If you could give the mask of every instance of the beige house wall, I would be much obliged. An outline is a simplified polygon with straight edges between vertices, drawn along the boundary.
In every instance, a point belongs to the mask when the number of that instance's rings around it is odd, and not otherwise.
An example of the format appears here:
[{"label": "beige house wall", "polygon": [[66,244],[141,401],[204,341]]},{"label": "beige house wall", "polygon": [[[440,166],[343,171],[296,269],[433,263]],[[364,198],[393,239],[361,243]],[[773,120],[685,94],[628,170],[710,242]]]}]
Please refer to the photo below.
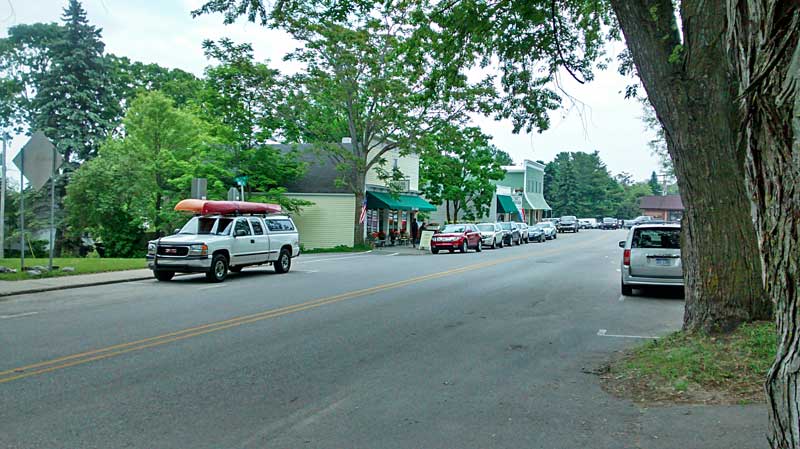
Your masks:
[{"label": "beige house wall", "polygon": [[330,248],[341,245],[350,246],[354,245],[353,228],[355,209],[355,196],[351,194],[323,194],[301,193],[286,193],[289,198],[306,200],[314,203],[314,205],[305,207],[298,213],[292,214],[292,218],[298,229],[301,243],[305,249],[322,248]]}]

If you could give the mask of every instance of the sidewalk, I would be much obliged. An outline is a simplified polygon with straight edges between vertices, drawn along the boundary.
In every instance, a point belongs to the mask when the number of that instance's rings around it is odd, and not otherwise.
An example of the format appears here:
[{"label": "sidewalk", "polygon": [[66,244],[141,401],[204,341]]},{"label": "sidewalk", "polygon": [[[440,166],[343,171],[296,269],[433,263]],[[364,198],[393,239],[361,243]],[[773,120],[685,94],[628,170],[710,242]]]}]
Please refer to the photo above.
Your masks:
[{"label": "sidewalk", "polygon": [[416,256],[431,255],[433,254],[429,250],[420,250],[414,247],[410,246],[388,246],[384,247],[377,247],[372,250],[372,254],[385,255],[412,255]]},{"label": "sidewalk", "polygon": [[139,280],[153,279],[153,275],[150,269],[141,269],[137,270],[130,270],[88,274],[35,279],[15,281],[0,281],[0,298],[9,296],[73,288],[118,283]]}]

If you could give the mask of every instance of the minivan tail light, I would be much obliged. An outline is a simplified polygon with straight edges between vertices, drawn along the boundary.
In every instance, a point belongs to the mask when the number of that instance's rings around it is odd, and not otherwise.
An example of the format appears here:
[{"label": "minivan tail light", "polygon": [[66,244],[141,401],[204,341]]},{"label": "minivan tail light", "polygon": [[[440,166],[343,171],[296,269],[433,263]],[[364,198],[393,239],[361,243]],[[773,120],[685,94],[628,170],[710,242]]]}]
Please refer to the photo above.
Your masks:
[{"label": "minivan tail light", "polygon": [[626,249],[624,250],[623,259],[623,265],[628,266],[630,266],[630,256],[631,252],[630,249]]}]

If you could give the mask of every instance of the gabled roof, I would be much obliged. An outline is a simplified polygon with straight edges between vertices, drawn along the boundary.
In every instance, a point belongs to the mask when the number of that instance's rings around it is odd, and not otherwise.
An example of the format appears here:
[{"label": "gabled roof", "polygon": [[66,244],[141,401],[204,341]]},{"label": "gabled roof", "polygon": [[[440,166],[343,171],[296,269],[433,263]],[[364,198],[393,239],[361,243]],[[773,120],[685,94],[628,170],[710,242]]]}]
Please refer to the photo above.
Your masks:
[{"label": "gabled roof", "polygon": [[[315,152],[315,147],[310,144],[272,144],[268,147],[279,149],[282,152],[286,153],[296,150],[300,160],[307,163],[307,169],[305,175],[301,178],[288,184],[286,187],[289,193],[353,193],[347,186],[337,186],[336,181],[340,176],[335,164],[326,156]],[[341,144],[348,147],[351,144]]]},{"label": "gabled roof", "polygon": [[650,210],[684,210],[680,195],[666,195],[664,196],[644,196],[639,199],[639,205],[641,209]]}]

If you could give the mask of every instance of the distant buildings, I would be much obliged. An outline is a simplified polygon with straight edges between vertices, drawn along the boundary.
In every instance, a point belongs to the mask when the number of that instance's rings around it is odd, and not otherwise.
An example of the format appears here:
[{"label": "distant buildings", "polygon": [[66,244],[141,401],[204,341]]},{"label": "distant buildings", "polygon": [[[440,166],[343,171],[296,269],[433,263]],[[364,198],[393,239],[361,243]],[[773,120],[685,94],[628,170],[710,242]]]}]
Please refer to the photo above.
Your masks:
[{"label": "distant buildings", "polygon": [[651,216],[656,219],[671,221],[676,221],[682,218],[684,209],[680,195],[666,195],[662,196],[644,196],[639,199],[639,206],[643,215]]}]

